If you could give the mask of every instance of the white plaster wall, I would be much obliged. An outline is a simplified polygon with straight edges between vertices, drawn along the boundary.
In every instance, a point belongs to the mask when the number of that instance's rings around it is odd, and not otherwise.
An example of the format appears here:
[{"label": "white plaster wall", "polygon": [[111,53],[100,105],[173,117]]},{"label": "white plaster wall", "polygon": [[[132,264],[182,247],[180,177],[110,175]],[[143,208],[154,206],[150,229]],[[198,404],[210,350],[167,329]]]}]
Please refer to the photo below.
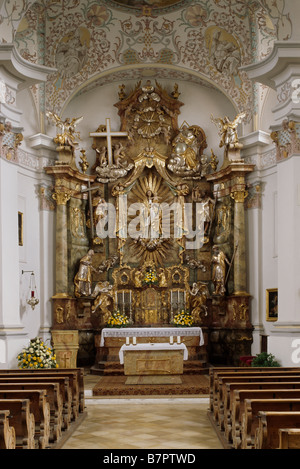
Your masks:
[{"label": "white plaster wall", "polygon": [[[253,336],[254,338],[252,349],[254,355],[260,352],[261,340],[260,335],[270,335],[273,327],[273,323],[266,321],[266,289],[278,288],[278,250],[277,227],[277,176],[276,165],[264,171],[260,175],[260,180],[262,184],[262,201],[261,208],[255,208],[247,210],[246,214],[248,255],[247,254],[249,292],[252,297],[251,304],[251,321],[255,328]],[[255,173],[251,178],[255,178]]]}]

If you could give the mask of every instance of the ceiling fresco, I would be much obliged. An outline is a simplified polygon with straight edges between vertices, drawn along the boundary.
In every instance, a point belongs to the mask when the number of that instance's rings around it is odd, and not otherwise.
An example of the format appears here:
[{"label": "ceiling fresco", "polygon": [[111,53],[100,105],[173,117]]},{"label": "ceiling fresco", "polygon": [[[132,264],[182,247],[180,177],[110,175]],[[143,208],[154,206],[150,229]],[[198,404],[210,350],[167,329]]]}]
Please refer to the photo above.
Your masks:
[{"label": "ceiling fresco", "polygon": [[148,9],[151,11],[153,10],[156,13],[163,13],[174,10],[190,4],[192,0],[109,0],[105,2],[110,6],[122,10],[130,9],[130,11],[138,14]]},{"label": "ceiling fresco", "polygon": [[[27,10],[19,24],[14,42],[21,56],[30,62],[43,64],[54,69],[46,84],[32,90],[38,111],[44,113],[47,108],[59,114],[72,97],[99,84],[104,84],[116,77],[125,80],[141,78],[153,70],[153,75],[172,79],[195,80],[222,91],[235,106],[238,111],[246,111],[248,121],[257,112],[256,105],[262,99],[257,93],[247,75],[241,68],[268,55],[271,51],[280,26],[288,38],[290,33],[290,21],[282,12],[282,0],[213,0],[209,1],[179,0],[94,0],[67,0],[63,2],[38,0]],[[229,2],[231,15],[228,15]]]}]

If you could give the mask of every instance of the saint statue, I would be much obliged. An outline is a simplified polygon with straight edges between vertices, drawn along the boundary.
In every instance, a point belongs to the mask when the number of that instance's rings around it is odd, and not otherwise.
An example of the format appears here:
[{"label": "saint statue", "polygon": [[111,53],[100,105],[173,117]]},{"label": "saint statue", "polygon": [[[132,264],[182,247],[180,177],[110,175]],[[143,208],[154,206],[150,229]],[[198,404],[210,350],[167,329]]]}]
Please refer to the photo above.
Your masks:
[{"label": "saint statue", "polygon": [[214,210],[216,202],[216,200],[210,197],[206,191],[200,191],[199,196],[196,201],[200,203],[200,209],[197,210],[197,219],[198,229],[202,231],[204,243],[206,243],[209,241],[208,237],[210,230],[210,228],[214,214]]},{"label": "saint statue", "polygon": [[178,158],[183,158],[183,162],[191,169],[195,169],[197,165],[197,159],[199,147],[196,137],[190,129],[185,124],[181,130],[177,137],[173,141],[174,152],[175,156],[180,157]]},{"label": "saint statue", "polygon": [[92,275],[92,271],[96,272],[96,269],[92,266],[92,262],[94,254],[94,250],[89,250],[87,254],[80,260],[79,270],[75,276],[74,282],[75,286],[75,295],[77,298],[82,297],[86,297],[91,296]]},{"label": "saint statue", "polygon": [[216,244],[213,248],[212,261],[211,261],[213,266],[212,279],[215,289],[215,295],[224,296],[226,290],[225,286],[226,272],[226,262],[229,266],[230,264],[225,254]]}]

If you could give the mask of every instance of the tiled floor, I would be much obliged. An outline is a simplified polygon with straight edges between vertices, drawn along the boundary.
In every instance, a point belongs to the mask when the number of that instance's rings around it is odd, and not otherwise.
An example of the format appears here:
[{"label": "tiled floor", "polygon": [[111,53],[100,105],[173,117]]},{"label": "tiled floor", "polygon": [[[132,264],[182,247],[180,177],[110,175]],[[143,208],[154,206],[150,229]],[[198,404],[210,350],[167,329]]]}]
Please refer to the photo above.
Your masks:
[{"label": "tiled floor", "polygon": [[92,375],[86,375],[86,404],[87,416],[61,449],[187,449],[223,449],[214,430],[211,425],[207,416],[208,398],[167,398],[119,399],[95,398],[89,397],[93,385],[99,378]]}]

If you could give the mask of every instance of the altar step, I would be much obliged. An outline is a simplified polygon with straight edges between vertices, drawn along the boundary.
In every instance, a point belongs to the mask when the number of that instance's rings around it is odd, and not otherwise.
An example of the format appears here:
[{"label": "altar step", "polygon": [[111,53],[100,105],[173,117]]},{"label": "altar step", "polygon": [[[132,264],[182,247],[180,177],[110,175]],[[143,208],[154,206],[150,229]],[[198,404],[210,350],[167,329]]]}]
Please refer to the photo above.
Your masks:
[{"label": "altar step", "polygon": [[[124,365],[122,365],[118,362],[108,361],[99,361],[98,365],[92,366],[90,370],[91,374],[106,376],[117,376],[124,375]],[[184,366],[183,370],[184,374],[208,374],[208,366],[205,361],[197,360],[188,360],[184,362]]]}]

